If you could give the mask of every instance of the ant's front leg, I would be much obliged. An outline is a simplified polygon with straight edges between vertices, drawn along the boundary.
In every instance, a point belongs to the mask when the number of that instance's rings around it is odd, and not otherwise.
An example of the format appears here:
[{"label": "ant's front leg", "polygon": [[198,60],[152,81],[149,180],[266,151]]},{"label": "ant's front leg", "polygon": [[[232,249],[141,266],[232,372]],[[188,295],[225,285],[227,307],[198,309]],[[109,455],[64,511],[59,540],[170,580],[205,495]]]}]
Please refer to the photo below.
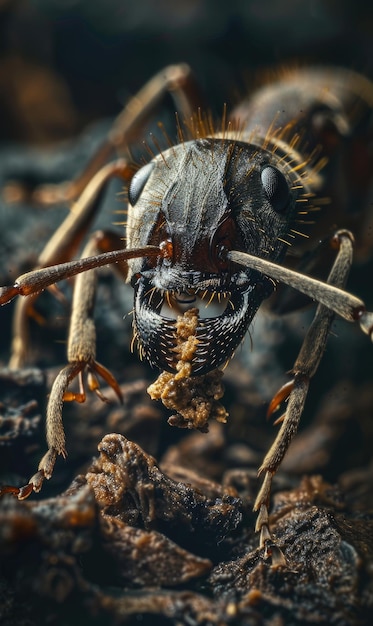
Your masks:
[{"label": "ant's front leg", "polygon": [[[274,397],[269,408],[269,416],[273,413],[286,398],[288,398],[286,411],[275,423],[281,423],[281,427],[259,470],[259,474],[264,474],[264,479],[253,509],[258,512],[256,529],[260,534],[260,546],[265,549],[265,557],[272,556],[273,565],[285,565],[286,561],[281,551],[272,540],[269,528],[269,519],[268,512],[272,479],[278,468],[298,428],[299,421],[302,414],[310,382],[318,367],[324,351],[330,329],[335,313],[325,305],[319,304],[313,321],[307,333],[292,371],[294,379],[282,387]],[[333,237],[332,244],[338,247],[338,253],[326,283],[340,288],[344,286],[352,263],[353,243],[352,235],[347,231],[340,231]]]},{"label": "ant's front leg", "polygon": [[[119,385],[113,375],[102,365],[96,361],[96,331],[93,317],[97,278],[97,271],[92,269],[77,276],[75,282],[67,351],[68,365],[62,369],[55,379],[51,390],[47,407],[46,428],[46,434],[48,450],[40,462],[37,473],[30,479],[29,484],[20,491],[19,498],[27,497],[32,490],[37,492],[41,489],[43,481],[51,477],[57,456],[61,455],[66,458],[65,437],[62,418],[63,405],[65,401],[71,401],[84,402],[86,398],[84,375],[86,371],[88,388],[96,393],[102,400],[106,400],[100,389],[98,377],[102,378],[116,393],[121,402],[122,396]],[[83,252],[83,258],[102,252],[106,252],[111,248],[117,249],[123,242],[115,235],[100,232],[95,234],[88,243]],[[79,391],[75,392],[67,390],[70,384],[77,376],[79,380]],[[120,267],[122,273],[126,275],[126,265],[123,261]]]},{"label": "ant's front leg", "polygon": [[[85,393],[82,375],[84,370],[88,370],[88,386],[103,398],[99,388],[97,376],[102,377],[121,398],[119,386],[110,372],[95,360],[95,329],[92,316],[93,310],[96,277],[92,271],[104,265],[114,264],[124,277],[127,272],[127,259],[143,257],[153,258],[163,255],[159,246],[146,246],[142,248],[122,249],[123,241],[117,236],[109,236],[106,232],[91,240],[84,254],[90,254],[94,245],[94,251],[105,250],[100,254],[96,254],[72,261],[31,271],[19,277],[13,285],[0,288],[0,305],[4,305],[17,296],[33,296],[59,281],[79,274],[75,288],[73,302],[73,309],[68,347],[69,364],[60,372],[52,388],[47,409],[47,433],[48,451],[40,462],[38,471],[25,487],[4,486],[0,488],[0,494],[11,493],[23,499],[29,496],[32,491],[39,491],[45,478],[50,478],[58,455],[66,456],[64,429],[62,423],[62,410],[64,401],[71,400],[84,401]],[[81,388],[78,394],[68,391],[69,384],[78,376],[81,382]]]}]

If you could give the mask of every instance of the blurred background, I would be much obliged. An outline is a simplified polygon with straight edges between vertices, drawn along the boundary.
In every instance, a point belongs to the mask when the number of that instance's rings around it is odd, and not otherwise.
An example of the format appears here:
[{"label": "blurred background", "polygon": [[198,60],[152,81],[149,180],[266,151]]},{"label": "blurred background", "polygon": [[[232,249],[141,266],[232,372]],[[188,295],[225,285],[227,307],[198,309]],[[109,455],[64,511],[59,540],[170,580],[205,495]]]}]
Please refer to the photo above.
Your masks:
[{"label": "blurred background", "polygon": [[282,63],[298,61],[332,63],[348,66],[371,75],[373,68],[373,4],[364,0],[38,0],[0,0],[0,141],[20,141],[43,145],[74,135],[94,120],[116,114],[127,99],[151,76],[165,65],[183,61],[191,64],[208,96],[210,106],[221,112],[222,103],[236,97],[238,89],[264,68]]}]

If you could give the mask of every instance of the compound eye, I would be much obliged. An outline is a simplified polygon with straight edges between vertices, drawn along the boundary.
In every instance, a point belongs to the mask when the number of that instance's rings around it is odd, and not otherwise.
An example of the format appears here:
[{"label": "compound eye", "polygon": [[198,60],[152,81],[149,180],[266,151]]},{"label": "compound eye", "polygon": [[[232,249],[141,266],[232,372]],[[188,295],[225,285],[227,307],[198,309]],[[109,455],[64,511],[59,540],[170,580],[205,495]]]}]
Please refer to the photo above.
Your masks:
[{"label": "compound eye", "polygon": [[274,210],[279,213],[283,212],[287,207],[290,197],[290,192],[287,181],[282,173],[278,169],[271,165],[263,166],[261,173],[261,181],[266,195]]},{"label": "compound eye", "polygon": [[128,198],[131,205],[134,206],[137,202],[147,182],[154,167],[154,163],[150,162],[144,166],[139,170],[135,173],[130,183],[128,190]]}]

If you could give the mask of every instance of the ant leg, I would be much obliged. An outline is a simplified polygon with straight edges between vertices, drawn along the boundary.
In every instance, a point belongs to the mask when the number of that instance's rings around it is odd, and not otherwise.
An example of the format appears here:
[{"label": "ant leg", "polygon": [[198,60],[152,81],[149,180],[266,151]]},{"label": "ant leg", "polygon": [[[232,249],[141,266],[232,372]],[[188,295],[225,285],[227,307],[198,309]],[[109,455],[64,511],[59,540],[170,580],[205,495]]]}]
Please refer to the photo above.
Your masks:
[{"label": "ant leg", "polygon": [[[127,273],[127,260],[131,258],[161,256],[163,251],[157,246],[147,246],[135,249],[116,249],[108,251],[124,243],[117,235],[106,233],[98,233],[86,246],[84,253],[89,254],[98,249],[106,251],[101,254],[86,257],[73,261],[32,271],[19,277],[13,286],[0,288],[0,306],[18,295],[33,295],[63,279],[78,275],[75,286],[68,344],[68,356],[69,364],[58,374],[52,387],[47,408],[47,436],[48,450],[40,462],[38,471],[24,487],[18,488],[6,485],[0,488],[0,495],[11,493],[21,499],[27,498],[34,491],[40,491],[45,478],[50,479],[58,455],[66,456],[65,438],[62,420],[63,401],[72,401],[85,402],[85,392],[82,375],[86,369],[89,389],[96,392],[101,399],[105,399],[99,389],[97,377],[102,377],[114,390],[121,401],[122,397],[117,381],[107,369],[96,361],[95,356],[96,339],[94,322],[92,317],[93,311],[96,278],[94,269],[111,263],[124,277]],[[81,389],[79,393],[68,392],[68,386],[78,375]]]},{"label": "ant leg", "polygon": [[[96,360],[96,336],[95,325],[93,317],[97,282],[97,273],[94,268],[84,273],[80,273],[75,281],[68,339],[67,354],[69,364],[67,368],[73,367],[75,373],[75,365],[79,364],[79,375],[86,369],[89,371],[88,380],[90,390],[96,391],[103,400],[103,395],[99,391],[99,384],[95,374],[102,377],[114,390],[120,401],[122,397],[118,384],[112,375],[101,365]],[[90,238],[83,252],[83,258],[88,257],[100,252],[118,248],[121,244],[121,238],[113,233],[109,233],[100,231]],[[62,400],[84,402],[85,398],[84,386],[82,382],[80,393],[66,392],[67,387],[63,389]],[[126,279],[128,269],[127,264],[124,260],[118,269]],[[61,395],[59,384],[56,384],[57,395]],[[53,423],[53,411],[51,407],[51,423]],[[53,439],[53,426],[49,439]],[[73,379],[69,374],[67,384]],[[48,431],[48,415],[47,417],[47,433]],[[52,388],[51,399],[54,394]]]},{"label": "ant leg", "polygon": [[[259,474],[264,474],[264,480],[254,506],[254,511],[259,511],[257,520],[256,529],[260,534],[260,546],[264,547],[266,556],[271,556],[275,565],[285,564],[285,560],[280,549],[273,544],[269,527],[268,512],[272,479],[278,468],[297,430],[309,387],[310,380],[316,372],[323,354],[331,325],[335,314],[331,309],[322,304],[319,304],[313,321],[306,335],[293,369],[294,379],[282,388],[275,396],[270,405],[270,414],[288,396],[288,403],[285,413],[276,423],[282,422],[281,426],[276,438],[259,469]],[[332,242],[333,246],[338,246],[338,253],[328,278],[328,284],[340,287],[344,287],[352,263],[353,243],[352,235],[347,231],[339,231],[333,238]]]},{"label": "ant leg", "polygon": [[[112,387],[121,402],[122,396],[119,385],[113,375],[102,365],[96,361],[96,334],[93,316],[97,277],[95,268],[78,275],[75,281],[67,352],[68,356],[68,365],[61,370],[54,381],[49,397],[46,414],[46,434],[48,450],[39,463],[38,472],[30,479],[29,484],[21,488],[17,494],[19,499],[25,498],[33,491],[39,492],[44,480],[51,477],[57,456],[61,455],[65,458],[67,454],[65,446],[65,436],[62,418],[63,405],[65,401],[71,401],[84,402],[86,396],[83,378],[84,371],[87,371],[87,379],[89,389],[96,392],[101,399],[105,400],[99,388],[98,376],[102,377],[108,385]],[[98,232],[88,242],[83,252],[83,256],[88,257],[95,254],[99,251],[106,251],[120,246],[122,242],[118,236],[111,233]],[[80,388],[78,393],[68,391],[69,384],[77,377],[79,378]],[[126,262],[121,262],[119,269],[125,276],[127,272]]]},{"label": "ant leg", "polygon": [[[51,238],[40,255],[37,264],[40,269],[56,264],[62,263],[72,258],[76,251],[82,239],[98,211],[103,192],[108,182],[115,176],[128,181],[133,174],[133,168],[123,159],[119,159],[103,167],[92,179],[78,200],[74,203],[71,211]],[[29,344],[28,319],[32,313],[32,305],[39,295],[35,293],[26,300],[20,299],[16,302],[13,324],[11,355],[9,365],[10,369],[19,369],[24,365],[27,359]]]}]

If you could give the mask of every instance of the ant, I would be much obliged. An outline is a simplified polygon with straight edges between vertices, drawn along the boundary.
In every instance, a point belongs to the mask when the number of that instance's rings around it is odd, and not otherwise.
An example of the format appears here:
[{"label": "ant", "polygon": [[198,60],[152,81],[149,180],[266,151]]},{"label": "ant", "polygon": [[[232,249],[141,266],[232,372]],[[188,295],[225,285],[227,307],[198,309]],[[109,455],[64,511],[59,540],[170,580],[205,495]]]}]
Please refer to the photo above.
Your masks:
[{"label": "ant", "polygon": [[[353,71],[334,68],[305,68],[288,72],[260,88],[234,109],[228,121],[225,109],[220,129],[215,128],[210,118],[200,114],[197,86],[188,65],[168,66],[147,83],[117,117],[103,145],[78,179],[55,187],[45,186],[35,190],[35,200],[46,204],[59,201],[72,202],[72,210],[39,257],[39,268],[19,277],[13,286],[0,288],[0,305],[20,295],[29,297],[17,300],[10,367],[22,367],[27,353],[27,316],[38,293],[63,279],[79,274],[75,283],[68,346],[68,364],[57,377],[50,392],[46,423],[48,450],[40,462],[38,471],[23,488],[3,487],[2,492],[12,492],[22,499],[41,489],[43,481],[51,477],[57,455],[67,456],[61,410],[65,400],[85,401],[83,373],[88,372],[88,388],[100,394],[98,377],[102,377],[121,398],[120,388],[111,373],[96,361],[93,310],[96,276],[92,269],[114,263],[134,290],[134,337],[142,357],[165,373],[167,381],[160,377],[161,388],[169,381],[186,385],[187,390],[217,385],[209,376],[228,362],[243,339],[259,307],[281,284],[293,288],[319,304],[292,370],[292,379],[276,393],[268,409],[269,416],[287,399],[286,411],[276,422],[282,425],[258,472],[265,476],[254,506],[261,547],[283,565],[282,553],[275,550],[269,527],[270,484],[296,432],[301,417],[311,379],[318,368],[335,314],[358,324],[373,340],[373,313],[367,312],[363,301],[344,290],[352,261],[355,236],[359,251],[369,251],[372,215],[366,212],[373,170],[369,144],[372,139],[373,83]],[[123,155],[129,144],[138,138],[155,106],[168,91],[173,97],[179,115],[192,122],[192,138],[187,138],[178,121],[178,140],[139,168]],[[129,203],[125,248],[121,239],[106,231],[90,238],[79,260],[71,260],[100,205],[101,192],[112,177],[119,177],[127,186]],[[310,269],[318,263],[325,245],[332,247],[335,259],[325,282],[308,276]],[[214,317],[200,317],[198,302],[221,300],[222,312]],[[180,424],[204,429],[208,415],[195,422],[183,412]],[[67,389],[74,378],[81,380],[78,394]],[[336,222],[344,228],[332,231]],[[224,412],[216,418],[225,421]]]}]

